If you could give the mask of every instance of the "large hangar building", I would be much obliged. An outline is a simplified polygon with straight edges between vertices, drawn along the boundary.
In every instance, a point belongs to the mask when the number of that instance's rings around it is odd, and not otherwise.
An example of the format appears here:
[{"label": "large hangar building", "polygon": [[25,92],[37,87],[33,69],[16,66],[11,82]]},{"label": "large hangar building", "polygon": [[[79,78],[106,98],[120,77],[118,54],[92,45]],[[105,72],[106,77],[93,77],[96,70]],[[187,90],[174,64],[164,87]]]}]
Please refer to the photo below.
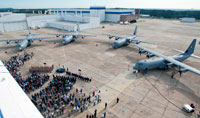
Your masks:
[{"label": "large hangar building", "polygon": [[[136,8],[136,10],[132,9],[106,9],[106,7],[104,6],[92,6],[88,9],[50,9],[46,12],[49,14],[70,15],[80,15],[84,17],[84,16],[91,17],[99,17],[101,22],[119,22],[121,17],[125,15],[127,16],[128,15],[137,16],[138,11]],[[137,18],[139,17],[135,17]]]}]

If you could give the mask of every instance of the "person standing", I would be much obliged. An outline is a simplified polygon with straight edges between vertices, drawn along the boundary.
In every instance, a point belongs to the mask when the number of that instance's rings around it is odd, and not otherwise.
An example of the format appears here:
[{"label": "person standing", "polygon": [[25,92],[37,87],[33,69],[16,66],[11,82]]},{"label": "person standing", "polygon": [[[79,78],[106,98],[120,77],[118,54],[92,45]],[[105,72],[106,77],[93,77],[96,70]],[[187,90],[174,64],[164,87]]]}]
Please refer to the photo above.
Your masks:
[{"label": "person standing", "polygon": [[96,118],[97,114],[97,109],[95,109],[94,114],[94,118]]},{"label": "person standing", "polygon": [[117,104],[119,102],[119,98],[117,96]]},{"label": "person standing", "polygon": [[106,118],[106,112],[104,112],[104,118]]},{"label": "person standing", "polygon": [[107,101],[105,104],[105,110],[107,107]]}]

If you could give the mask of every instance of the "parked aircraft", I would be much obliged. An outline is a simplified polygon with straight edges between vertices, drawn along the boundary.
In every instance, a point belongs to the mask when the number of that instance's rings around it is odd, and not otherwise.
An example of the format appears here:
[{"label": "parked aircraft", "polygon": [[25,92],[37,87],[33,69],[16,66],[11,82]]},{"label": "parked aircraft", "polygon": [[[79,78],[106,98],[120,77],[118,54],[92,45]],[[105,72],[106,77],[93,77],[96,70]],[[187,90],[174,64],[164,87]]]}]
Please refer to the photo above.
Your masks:
[{"label": "parked aircraft", "polygon": [[52,33],[48,35],[56,35],[56,37],[58,37],[62,36],[63,37],[62,40],[62,44],[65,45],[70,43],[74,41],[76,40],[74,39],[78,39],[76,38],[81,37],[83,39],[86,37],[96,37],[92,35],[86,35],[80,34],[80,29],[78,24],[77,27],[77,31],[73,34],[68,34],[62,33],[64,34],[57,33],[59,34]]},{"label": "parked aircraft", "polygon": [[115,40],[113,44],[112,45],[113,49],[114,47],[115,49],[120,47],[129,45],[131,42],[135,42],[137,44],[141,43],[145,43],[154,44],[150,42],[140,41],[142,40],[138,40],[134,39],[138,36],[136,36],[137,30],[137,25],[134,31],[134,33],[127,37],[124,37],[107,34],[103,34],[109,37],[109,39],[115,38]]},{"label": "parked aircraft", "polygon": [[0,40],[0,42],[7,42],[8,45],[10,42],[15,42],[17,45],[19,50],[21,51],[29,46],[31,46],[31,43],[36,40],[42,41],[40,40],[53,38],[55,37],[47,37],[33,38],[34,35],[40,35],[38,34],[32,34],[30,30],[29,29],[29,34],[24,36],[28,36],[26,38],[22,39],[14,39],[4,40]]},{"label": "parked aircraft", "polygon": [[140,54],[147,53],[147,57],[152,57],[157,56],[157,58],[151,59],[142,60],[137,62],[133,68],[139,71],[145,71],[153,69],[167,69],[172,67],[173,66],[178,66],[179,68],[178,72],[179,70],[180,75],[184,72],[190,71],[199,75],[200,75],[200,70],[198,70],[183,63],[181,62],[183,61],[190,57],[194,52],[195,47],[196,43],[196,39],[194,39],[188,48],[184,53],[182,53],[172,56],[165,56],[156,52],[153,51],[145,48],[141,46],[135,44],[135,46],[139,48],[139,52]]}]

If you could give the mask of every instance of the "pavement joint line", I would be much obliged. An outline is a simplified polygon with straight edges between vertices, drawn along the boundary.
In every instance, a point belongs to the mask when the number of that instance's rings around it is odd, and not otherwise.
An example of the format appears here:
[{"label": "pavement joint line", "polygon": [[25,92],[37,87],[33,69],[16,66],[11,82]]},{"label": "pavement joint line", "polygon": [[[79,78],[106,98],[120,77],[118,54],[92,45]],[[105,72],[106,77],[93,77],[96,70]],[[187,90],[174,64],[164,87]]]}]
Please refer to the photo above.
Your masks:
[{"label": "pavement joint line", "polygon": [[[137,85],[141,83],[143,81],[139,80],[141,81],[136,81],[138,82],[134,85],[136,86],[134,86],[130,89],[129,90],[120,100],[119,103],[114,105],[109,111],[110,112],[112,112],[115,107],[122,101],[126,98],[133,89],[137,87]],[[143,78],[142,77],[142,79],[143,79]]]},{"label": "pavement joint line", "polygon": [[[121,90],[108,100],[107,104],[109,104],[112,100],[113,102],[113,99],[117,96],[123,91],[133,82],[137,80],[138,79],[134,79],[130,81],[121,89],[119,89]],[[98,112],[102,111],[102,108],[103,110],[105,106],[104,105],[99,109],[98,109],[97,113],[100,113]]]}]

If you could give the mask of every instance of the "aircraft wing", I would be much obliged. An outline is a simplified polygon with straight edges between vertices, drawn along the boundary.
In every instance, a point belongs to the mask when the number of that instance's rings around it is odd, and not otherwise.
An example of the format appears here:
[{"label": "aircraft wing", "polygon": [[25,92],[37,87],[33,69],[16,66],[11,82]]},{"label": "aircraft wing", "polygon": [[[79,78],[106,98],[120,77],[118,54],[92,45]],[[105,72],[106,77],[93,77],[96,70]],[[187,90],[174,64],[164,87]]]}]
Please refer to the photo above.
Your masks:
[{"label": "aircraft wing", "polygon": [[97,37],[94,35],[87,35],[77,34],[73,34],[73,36],[85,38],[83,37]]},{"label": "aircraft wing", "polygon": [[137,44],[141,43],[154,44],[156,43],[143,41],[140,40],[132,39],[129,41],[134,42],[138,43]]},{"label": "aircraft wing", "polygon": [[50,33],[47,35],[51,35],[62,36],[69,36],[73,34],[68,34],[62,33],[63,34],[59,33],[55,34],[57,33]]},{"label": "aircraft wing", "polygon": [[31,38],[27,40],[34,40],[32,41],[37,40],[50,39],[54,39],[56,37],[42,37],[38,38]]},{"label": "aircraft wing", "polygon": [[141,49],[158,57],[164,58],[167,62],[172,63],[175,65],[180,67],[186,70],[190,71],[199,75],[200,75],[200,71],[192,67],[185,64],[174,59],[170,57],[168,57],[153,51],[145,48],[141,46],[137,45],[134,46],[139,47],[137,48]]},{"label": "aircraft wing", "polygon": [[124,37],[114,35],[106,34],[102,34],[106,36],[107,36],[111,39],[112,38],[118,39],[122,38],[126,38]]},{"label": "aircraft wing", "polygon": [[26,39],[9,39],[7,40],[0,40],[0,42],[8,42],[6,43],[14,42],[18,42]]}]

